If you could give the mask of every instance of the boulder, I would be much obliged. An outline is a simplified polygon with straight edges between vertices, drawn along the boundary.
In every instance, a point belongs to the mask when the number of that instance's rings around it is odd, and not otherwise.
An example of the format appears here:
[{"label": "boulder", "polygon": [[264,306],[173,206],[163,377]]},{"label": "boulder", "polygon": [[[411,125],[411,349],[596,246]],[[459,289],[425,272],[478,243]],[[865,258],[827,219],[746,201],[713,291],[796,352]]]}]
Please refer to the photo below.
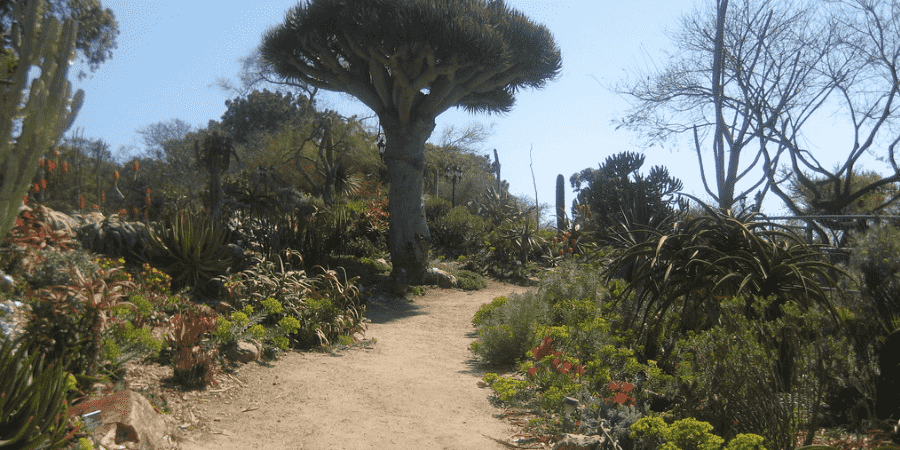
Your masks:
[{"label": "boulder", "polygon": [[260,358],[261,350],[261,345],[252,341],[239,341],[229,352],[228,357],[233,360],[243,363],[247,363],[256,361]]},{"label": "boulder", "polygon": [[[89,431],[96,442],[106,442],[105,447],[110,448],[146,450],[159,450],[170,449],[175,447],[167,434],[167,427],[165,422],[146,398],[134,391],[126,390],[77,404],[69,409],[70,415],[75,415],[95,417],[94,428]],[[92,414],[99,411],[99,420]]]},{"label": "boulder", "polygon": [[598,436],[594,436],[571,434],[567,434],[553,446],[553,450],[600,450],[604,448],[603,445],[606,440],[605,438]]},{"label": "boulder", "polygon": [[430,268],[427,272],[425,282],[426,284],[437,285],[442,288],[451,288],[456,287],[457,283],[456,277],[448,272],[437,268]]}]

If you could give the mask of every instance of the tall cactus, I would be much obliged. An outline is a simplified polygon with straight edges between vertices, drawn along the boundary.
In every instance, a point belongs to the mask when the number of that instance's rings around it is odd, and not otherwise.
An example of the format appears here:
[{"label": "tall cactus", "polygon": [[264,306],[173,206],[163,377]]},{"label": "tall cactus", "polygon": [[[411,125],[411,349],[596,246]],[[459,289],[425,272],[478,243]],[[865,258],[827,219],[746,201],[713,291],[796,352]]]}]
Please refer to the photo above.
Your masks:
[{"label": "tall cactus", "polygon": [[558,174],[556,181],[556,207],[557,229],[562,230],[566,229],[565,198],[565,191],[564,178],[562,174]]},{"label": "tall cactus", "polygon": [[[78,89],[73,98],[67,75],[68,69],[73,59],[77,24],[71,18],[62,24],[55,18],[42,19],[43,1],[12,2],[12,15],[15,19],[12,27],[10,48],[4,49],[7,57],[0,59],[0,237],[5,236],[11,228],[32,179],[38,168],[39,157],[57,143],[61,136],[71,125],[83,102],[84,92]],[[31,70],[36,65],[40,70],[40,76],[32,80],[28,94],[24,95]]]}]

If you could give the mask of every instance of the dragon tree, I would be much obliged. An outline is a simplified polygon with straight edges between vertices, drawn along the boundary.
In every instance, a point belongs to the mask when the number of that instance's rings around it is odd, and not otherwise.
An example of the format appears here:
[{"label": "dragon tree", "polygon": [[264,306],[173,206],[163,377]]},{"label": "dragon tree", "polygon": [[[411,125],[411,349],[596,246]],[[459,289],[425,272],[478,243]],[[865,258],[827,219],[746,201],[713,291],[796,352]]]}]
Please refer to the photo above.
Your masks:
[{"label": "dragon tree", "polygon": [[390,248],[394,282],[398,287],[423,283],[427,268],[429,234],[423,206],[424,145],[434,129],[436,116],[452,107],[461,107],[469,112],[504,113],[511,111],[517,91],[522,88],[540,88],[558,75],[561,68],[561,54],[550,31],[498,0],[311,0],[299,4],[289,10],[283,23],[267,31],[260,48],[263,60],[276,73],[287,80],[304,83],[321,89],[348,93],[373,110],[379,118],[386,142],[384,157],[389,176]]}]

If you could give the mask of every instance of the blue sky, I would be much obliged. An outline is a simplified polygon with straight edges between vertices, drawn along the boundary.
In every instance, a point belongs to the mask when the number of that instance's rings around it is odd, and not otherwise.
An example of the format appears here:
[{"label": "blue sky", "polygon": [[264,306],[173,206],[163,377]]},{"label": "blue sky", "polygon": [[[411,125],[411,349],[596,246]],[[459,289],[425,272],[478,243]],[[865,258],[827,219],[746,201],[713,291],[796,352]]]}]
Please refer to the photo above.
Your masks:
[{"label": "blue sky", "polygon": [[[566,179],[568,204],[573,197],[568,182],[569,176],[588,167],[595,167],[608,156],[623,151],[638,151],[636,135],[624,130],[616,130],[611,121],[623,115],[628,103],[605,87],[642,68],[665,65],[666,51],[672,48],[666,32],[677,29],[680,16],[694,8],[694,0],[612,2],[592,0],[562,0],[554,2],[526,0],[506,0],[508,4],[551,29],[563,54],[563,74],[543,89],[520,91],[513,111],[503,116],[471,115],[459,110],[450,110],[439,117],[434,139],[446,125],[464,126],[472,120],[494,125],[494,134],[483,145],[483,151],[499,150],[503,178],[509,181],[512,193],[535,197],[528,151],[533,148],[533,166],[540,203],[555,202],[555,178],[561,173]],[[142,144],[135,130],[153,123],[178,118],[200,127],[220,118],[229,95],[213,85],[218,77],[234,78],[239,70],[238,59],[248,54],[259,42],[266,29],[280,23],[295,0],[243,1],[221,0],[102,0],[103,5],[115,11],[121,32],[112,60],[107,62],[89,79],[72,83],[86,92],[86,102],[72,129],[82,128],[86,138],[103,138],[115,153],[142,150]],[[672,147],[647,149],[645,169],[657,164],[666,166],[672,175],[684,181],[685,191],[704,198],[696,156],[684,139]],[[321,97],[319,106],[338,110],[346,115],[371,115],[370,111],[350,97],[332,94]]]}]

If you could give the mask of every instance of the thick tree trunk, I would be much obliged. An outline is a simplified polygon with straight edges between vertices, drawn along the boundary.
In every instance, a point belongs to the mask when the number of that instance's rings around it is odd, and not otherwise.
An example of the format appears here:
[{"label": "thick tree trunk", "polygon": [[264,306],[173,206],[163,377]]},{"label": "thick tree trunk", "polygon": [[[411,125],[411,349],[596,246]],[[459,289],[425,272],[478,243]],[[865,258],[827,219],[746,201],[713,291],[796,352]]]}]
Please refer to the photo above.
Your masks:
[{"label": "thick tree trunk", "polygon": [[417,122],[406,127],[394,127],[382,120],[386,140],[385,161],[388,170],[390,187],[389,192],[389,202],[390,222],[389,243],[392,266],[392,276],[396,290],[403,289],[407,286],[420,284],[424,282],[428,264],[428,243],[430,236],[426,220],[424,205],[424,145],[436,125],[433,119]]}]

